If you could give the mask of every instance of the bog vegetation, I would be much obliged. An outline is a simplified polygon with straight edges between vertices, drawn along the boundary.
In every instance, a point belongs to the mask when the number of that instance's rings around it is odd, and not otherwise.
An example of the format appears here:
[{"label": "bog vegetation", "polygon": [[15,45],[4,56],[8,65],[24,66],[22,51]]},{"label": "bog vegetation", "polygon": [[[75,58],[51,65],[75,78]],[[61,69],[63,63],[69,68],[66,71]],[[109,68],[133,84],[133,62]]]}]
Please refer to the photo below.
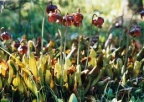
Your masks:
[{"label": "bog vegetation", "polygon": [[[82,12],[83,9],[79,8],[75,9],[74,13],[65,12],[61,11],[59,7],[50,0],[45,8],[43,17],[42,21],[41,34],[37,37],[29,38],[29,35],[23,35],[22,37],[16,38],[6,27],[1,27],[0,32],[0,92],[0,96],[1,102],[70,102],[106,102],[111,101],[115,102],[119,101],[126,102],[144,101],[144,55],[144,48],[143,44],[140,40],[141,37],[143,37],[143,29],[140,25],[144,18],[144,10],[140,11],[139,14],[134,13],[125,27],[124,23],[123,16],[118,17],[113,24],[110,24],[110,30],[108,30],[109,35],[102,31],[105,21],[105,17],[99,14],[99,15],[95,13],[91,15],[89,26],[89,34],[85,35],[81,32],[84,31],[83,22],[85,17]],[[46,22],[50,23],[56,32],[55,36],[50,38],[46,41],[45,31],[44,27]],[[77,29],[77,34],[71,33],[69,28]],[[133,20],[135,16],[140,16],[141,20],[139,21]],[[101,32],[105,33],[104,39],[102,39]],[[68,37],[74,34],[74,37]],[[96,31],[96,35],[92,33]]]}]

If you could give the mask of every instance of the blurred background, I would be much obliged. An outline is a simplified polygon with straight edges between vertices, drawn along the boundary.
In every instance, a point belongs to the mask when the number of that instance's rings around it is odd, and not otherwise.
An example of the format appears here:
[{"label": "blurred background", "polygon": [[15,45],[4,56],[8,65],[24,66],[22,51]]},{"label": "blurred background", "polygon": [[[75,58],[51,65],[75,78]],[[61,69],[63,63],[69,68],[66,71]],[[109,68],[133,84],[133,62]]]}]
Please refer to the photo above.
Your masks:
[{"label": "blurred background", "polygon": [[[84,15],[83,24],[79,32],[77,27],[73,27],[75,26],[68,28],[68,32],[71,36],[74,35],[78,35],[78,31],[80,34],[89,35],[90,31],[89,30],[91,25],[92,15],[95,14],[104,18],[105,22],[102,28],[98,29],[95,27],[92,28],[92,32],[94,35],[98,33],[99,32],[101,36],[101,40],[104,41],[106,37],[107,37],[109,33],[118,34],[116,33],[120,34],[121,29],[113,29],[114,27],[115,21],[123,20],[122,21],[123,25],[126,27],[129,23],[129,22],[134,12],[133,20],[135,20],[143,28],[144,24],[140,17],[139,13],[143,8],[143,6],[144,0],[52,0],[53,4],[57,5],[58,7],[61,11],[62,15],[64,15],[68,12],[70,14],[76,12],[79,7],[81,9],[81,13]],[[42,19],[43,19],[47,4],[50,0],[0,0],[0,11],[1,9],[0,16],[0,27],[4,27],[8,32],[12,34],[13,39],[20,37],[25,34],[28,38],[29,39],[30,39],[41,36],[42,28]],[[47,19],[47,13],[45,16],[44,32],[45,40],[53,38],[58,31],[59,25],[55,23],[53,24],[49,23]],[[143,34],[141,38],[139,38],[142,42],[144,41],[144,37]]]}]

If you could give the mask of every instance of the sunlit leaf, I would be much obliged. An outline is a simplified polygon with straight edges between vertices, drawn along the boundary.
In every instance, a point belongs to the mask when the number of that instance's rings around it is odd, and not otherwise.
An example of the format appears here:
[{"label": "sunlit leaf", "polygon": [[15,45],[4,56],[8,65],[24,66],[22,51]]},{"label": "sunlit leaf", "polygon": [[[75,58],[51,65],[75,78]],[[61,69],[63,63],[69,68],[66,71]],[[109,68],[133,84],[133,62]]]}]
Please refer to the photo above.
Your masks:
[{"label": "sunlit leaf", "polygon": [[97,65],[97,61],[96,58],[90,58],[92,59],[88,62],[89,66],[96,66]]},{"label": "sunlit leaf", "polygon": [[20,76],[18,75],[13,79],[13,83],[12,81],[14,87],[17,87],[20,83]]},{"label": "sunlit leaf", "polygon": [[68,80],[67,74],[67,70],[64,70],[63,73],[63,78],[64,82],[67,82]]},{"label": "sunlit leaf", "polygon": [[50,80],[50,88],[53,89],[54,89],[54,85],[55,87],[54,83],[55,84],[54,81],[55,80]]},{"label": "sunlit leaf", "polygon": [[14,76],[15,76],[16,70],[13,60],[9,60],[8,63],[9,68],[8,81],[9,85],[10,84]]},{"label": "sunlit leaf", "polygon": [[51,39],[48,45],[48,47],[54,47],[54,41],[52,40]]},{"label": "sunlit leaf", "polygon": [[1,76],[0,78],[0,90],[1,90],[3,85]]},{"label": "sunlit leaf", "polygon": [[26,92],[26,87],[23,80],[21,78],[20,83],[18,86],[18,90],[22,93]]},{"label": "sunlit leaf", "polygon": [[8,67],[7,62],[6,64],[5,60],[0,60],[0,72],[5,78]]},{"label": "sunlit leaf", "polygon": [[60,80],[61,70],[61,66],[59,62],[59,61],[55,64],[54,73],[58,80],[59,78]]},{"label": "sunlit leaf", "polygon": [[74,93],[72,93],[68,102],[78,102],[77,98]]},{"label": "sunlit leaf", "polygon": [[69,70],[67,69],[71,66],[71,62],[70,59],[66,57],[65,60],[64,69],[67,70]]},{"label": "sunlit leaf", "polygon": [[36,64],[36,60],[33,53],[30,53],[29,60],[29,68],[34,76],[37,77],[38,75],[38,70]]},{"label": "sunlit leaf", "polygon": [[45,82],[48,84],[50,84],[52,78],[52,74],[51,74],[50,70],[46,70],[45,78]]},{"label": "sunlit leaf", "polygon": [[58,102],[64,102],[63,99],[58,99]]},{"label": "sunlit leaf", "polygon": [[7,70],[8,66],[5,60],[0,60],[0,67],[5,70]]},{"label": "sunlit leaf", "polygon": [[71,53],[70,52],[70,49],[69,49],[64,52],[67,54]]},{"label": "sunlit leaf", "polygon": [[34,80],[29,77],[24,77],[24,81],[28,88],[32,91],[35,96],[39,95],[38,94],[37,87],[34,81]]},{"label": "sunlit leaf", "polygon": [[127,82],[126,77],[126,73],[124,73],[122,77],[122,86],[125,86],[126,84],[126,80]]},{"label": "sunlit leaf", "polygon": [[91,48],[89,57],[91,57],[95,58],[96,57],[96,53],[93,48],[92,50]]},{"label": "sunlit leaf", "polygon": [[96,102],[96,100],[94,96],[90,95],[86,96],[85,99],[89,102]]}]

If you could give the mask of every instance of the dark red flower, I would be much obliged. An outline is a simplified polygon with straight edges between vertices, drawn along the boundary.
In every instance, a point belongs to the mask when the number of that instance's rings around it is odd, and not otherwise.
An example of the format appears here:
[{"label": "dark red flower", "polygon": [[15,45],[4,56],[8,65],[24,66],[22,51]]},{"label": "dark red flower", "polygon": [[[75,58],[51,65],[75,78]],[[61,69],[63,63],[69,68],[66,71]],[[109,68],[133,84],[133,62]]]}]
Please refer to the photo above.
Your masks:
[{"label": "dark red flower", "polygon": [[136,37],[142,36],[141,35],[141,27],[137,25],[132,28],[131,29],[129,32],[131,36]]},{"label": "dark red flower", "polygon": [[46,11],[49,15],[50,12],[55,12],[55,11],[57,8],[57,6],[52,4],[52,3],[51,1],[49,5],[47,5]]},{"label": "dark red flower", "polygon": [[28,49],[29,48],[25,45],[20,45],[18,48],[18,50],[19,54],[23,54],[27,53]]},{"label": "dark red flower", "polygon": [[74,17],[70,15],[67,13],[63,18],[62,22],[64,26],[69,26],[73,25],[74,21]]},{"label": "dark red flower", "polygon": [[57,9],[55,12],[50,12],[48,15],[48,21],[51,23],[55,22],[60,23],[62,22],[62,18],[60,14],[57,13]]},{"label": "dark red flower", "polygon": [[16,41],[14,42],[13,43],[13,47],[17,49],[20,45],[20,42]]},{"label": "dark red flower", "polygon": [[80,9],[77,9],[79,10],[75,13],[73,13],[74,22],[73,25],[77,27],[81,26],[82,24],[83,16],[80,12]]},{"label": "dark red flower", "polygon": [[62,23],[62,19],[63,19],[61,15],[57,14],[56,15],[56,23],[62,24],[60,23]]},{"label": "dark red flower", "polygon": [[0,35],[2,40],[7,40],[11,39],[11,36],[8,32],[4,32]]},{"label": "dark red flower", "polygon": [[78,9],[78,12],[74,13],[73,12],[74,22],[78,23],[81,22],[82,22],[83,18],[83,16],[80,12],[80,9]]},{"label": "dark red flower", "polygon": [[101,28],[103,23],[104,23],[104,19],[101,17],[97,17],[93,19],[92,20],[92,24],[98,27],[99,28]]},{"label": "dark red flower", "polygon": [[52,12],[49,12],[48,16],[48,20],[51,24],[52,23],[56,21],[56,13],[51,11]]},{"label": "dark red flower", "polygon": [[77,27],[81,26],[82,24],[82,22],[74,22],[73,25]]}]

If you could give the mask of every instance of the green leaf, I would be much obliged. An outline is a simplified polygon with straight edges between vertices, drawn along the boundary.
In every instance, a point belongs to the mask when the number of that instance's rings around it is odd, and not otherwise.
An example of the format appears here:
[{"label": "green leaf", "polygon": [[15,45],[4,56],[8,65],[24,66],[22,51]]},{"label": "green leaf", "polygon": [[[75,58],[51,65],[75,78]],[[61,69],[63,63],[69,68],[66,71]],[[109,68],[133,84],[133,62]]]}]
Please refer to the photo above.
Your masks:
[{"label": "green leaf", "polygon": [[114,96],[113,91],[111,88],[109,88],[107,93],[106,94],[108,98],[110,98]]},{"label": "green leaf", "polygon": [[133,95],[130,100],[130,102],[135,102],[135,97]]},{"label": "green leaf", "polygon": [[29,60],[29,67],[33,75],[36,77],[38,76],[38,72],[36,64],[36,60],[33,53],[30,53]]},{"label": "green leaf", "polygon": [[36,84],[33,79],[30,78],[32,77],[24,77],[24,81],[27,86],[33,93],[37,98],[38,95],[38,90]]},{"label": "green leaf", "polygon": [[74,93],[72,93],[68,102],[78,102],[78,101]]},{"label": "green leaf", "polygon": [[3,98],[2,97],[1,102],[9,102],[9,100],[5,98]]},{"label": "green leaf", "polygon": [[64,102],[63,99],[58,99],[58,102]]}]

